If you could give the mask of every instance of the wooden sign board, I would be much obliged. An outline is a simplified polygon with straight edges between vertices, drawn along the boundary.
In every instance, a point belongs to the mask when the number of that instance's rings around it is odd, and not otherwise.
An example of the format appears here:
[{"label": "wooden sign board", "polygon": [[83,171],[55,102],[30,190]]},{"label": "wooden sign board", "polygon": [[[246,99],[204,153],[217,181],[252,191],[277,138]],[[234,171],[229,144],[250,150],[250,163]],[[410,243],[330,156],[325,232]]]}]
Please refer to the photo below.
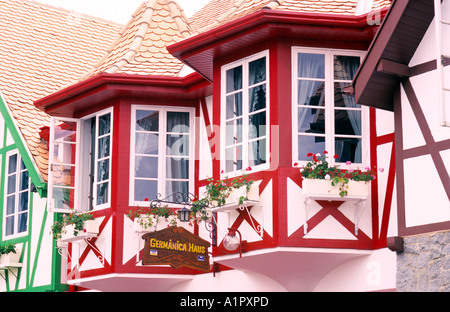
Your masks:
[{"label": "wooden sign board", "polygon": [[203,271],[208,272],[210,271],[209,257],[208,250],[210,243],[193,234],[182,227],[172,226],[160,231],[148,233],[141,237],[145,240],[144,251],[142,262],[143,265],[169,265],[176,269],[182,267],[186,267]]}]

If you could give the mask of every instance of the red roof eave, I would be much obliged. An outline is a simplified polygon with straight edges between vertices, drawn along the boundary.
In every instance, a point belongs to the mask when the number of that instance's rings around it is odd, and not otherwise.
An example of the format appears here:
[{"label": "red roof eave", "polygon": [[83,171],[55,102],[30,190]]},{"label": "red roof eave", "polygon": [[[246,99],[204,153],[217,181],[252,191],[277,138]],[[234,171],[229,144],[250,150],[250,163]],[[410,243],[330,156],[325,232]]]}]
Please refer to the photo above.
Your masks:
[{"label": "red roof eave", "polygon": [[[298,35],[303,36],[300,32],[303,29],[313,30],[316,35],[330,34],[330,28],[335,34],[339,32],[343,34],[347,40],[351,41],[360,40],[364,40],[369,43],[375,34],[375,30],[377,26],[374,22],[373,17],[383,19],[388,9],[385,8],[378,11],[358,16],[346,15],[281,11],[266,9],[261,10],[187,39],[183,40],[168,47],[168,51],[177,58],[197,70],[198,70],[196,62],[201,62],[205,65],[205,58],[209,55],[219,56],[217,52],[224,54],[231,52],[223,49],[214,53],[207,53],[226,42],[240,38],[246,37],[251,39],[252,35],[256,38],[258,32],[265,29],[285,29],[289,31],[297,31]],[[199,72],[211,80],[211,72]],[[277,32],[267,32],[267,36],[274,36]],[[194,59],[201,54],[203,58]],[[213,60],[207,59],[212,64]]]},{"label": "red roof eave", "polygon": [[170,98],[187,99],[194,99],[209,92],[206,87],[211,84],[196,72],[183,77],[161,76],[152,76],[121,74],[112,74],[102,73],[86,80],[70,86],[57,92],[47,96],[34,102],[35,107],[42,110],[51,115],[70,117],[74,112],[82,110],[88,106],[91,106],[118,96],[141,97],[150,97],[170,94]]}]

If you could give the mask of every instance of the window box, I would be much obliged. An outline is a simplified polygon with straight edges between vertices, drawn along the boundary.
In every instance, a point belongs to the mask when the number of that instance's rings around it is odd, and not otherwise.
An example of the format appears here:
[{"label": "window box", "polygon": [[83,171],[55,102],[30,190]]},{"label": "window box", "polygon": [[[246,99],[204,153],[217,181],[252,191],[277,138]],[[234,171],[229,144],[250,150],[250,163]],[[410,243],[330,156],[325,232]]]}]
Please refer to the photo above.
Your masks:
[{"label": "window box", "polygon": [[99,232],[99,224],[97,220],[85,220],[83,226],[83,230],[79,231],[76,233],[74,224],[70,224],[65,226],[63,232],[62,230],[60,241],[63,242],[72,242],[82,240],[89,238],[98,236]]},{"label": "window box", "polygon": [[[259,202],[259,189],[258,185],[252,184],[247,194],[246,189],[246,185],[236,189],[233,189],[228,197],[225,202],[225,205],[221,206],[217,206],[213,208],[211,208],[211,212],[223,212],[233,210],[242,206],[253,206]],[[242,205],[239,205],[240,199],[243,195],[247,199],[243,201]]]},{"label": "window box", "polygon": [[22,265],[20,262],[21,252],[16,249],[16,253],[12,252],[5,254],[0,255],[0,268],[13,267],[21,267]]},{"label": "window box", "polygon": [[[164,224],[169,225],[173,225],[177,224],[178,217],[176,215],[172,215],[167,218],[163,217],[158,217],[154,215],[143,215],[145,216],[141,216],[134,218],[134,231],[137,233],[146,233],[150,232],[157,231],[158,227],[158,225]],[[164,228],[160,225],[160,229]]]},{"label": "window box", "polygon": [[343,200],[347,199],[356,198],[360,199],[369,197],[369,189],[370,183],[363,181],[354,181],[350,180],[347,185],[348,189],[347,188],[348,194],[342,198],[339,193],[340,191],[339,185],[333,186],[330,180],[320,179],[304,179],[302,183],[303,191],[303,195],[307,197],[321,199],[339,199]]}]

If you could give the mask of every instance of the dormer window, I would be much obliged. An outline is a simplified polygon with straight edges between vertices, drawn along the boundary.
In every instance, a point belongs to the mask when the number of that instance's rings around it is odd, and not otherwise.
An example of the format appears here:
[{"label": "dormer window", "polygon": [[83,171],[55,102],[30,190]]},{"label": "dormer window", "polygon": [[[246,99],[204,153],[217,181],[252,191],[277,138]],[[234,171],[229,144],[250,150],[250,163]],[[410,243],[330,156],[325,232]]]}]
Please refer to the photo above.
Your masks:
[{"label": "dormer window", "polygon": [[[133,118],[132,122],[131,159],[131,177],[130,192],[131,204],[138,204],[148,200],[169,196],[175,193],[186,194],[193,191],[193,172],[194,168],[193,149],[193,124],[194,110],[186,108],[145,106],[137,105],[132,108]],[[169,202],[174,200],[170,197]]]},{"label": "dormer window", "polygon": [[358,69],[362,54],[358,52],[320,49],[311,49],[293,48],[293,141],[294,161],[306,161],[308,153],[321,153],[326,149],[330,154],[340,156],[335,161],[343,163],[348,161],[358,164],[367,163],[365,145],[367,140],[365,137],[367,132],[366,111],[359,104],[355,103],[354,96],[344,93],[344,88],[351,84],[352,80]]},{"label": "dormer window", "polygon": [[221,124],[222,133],[221,168],[225,174],[235,173],[249,167],[256,169],[266,167],[269,146],[268,123],[269,125],[268,94],[268,52],[263,52],[227,65],[222,68],[222,79]]}]

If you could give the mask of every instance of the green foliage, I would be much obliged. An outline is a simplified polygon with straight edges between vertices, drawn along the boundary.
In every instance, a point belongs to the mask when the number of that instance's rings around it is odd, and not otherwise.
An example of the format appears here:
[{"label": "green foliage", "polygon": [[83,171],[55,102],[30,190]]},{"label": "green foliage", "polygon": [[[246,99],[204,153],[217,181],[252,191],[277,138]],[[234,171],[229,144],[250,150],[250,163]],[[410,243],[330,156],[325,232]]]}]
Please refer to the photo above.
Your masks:
[{"label": "green foliage", "polygon": [[[156,206],[151,206],[149,207],[140,207],[134,210],[130,210],[127,215],[130,219],[138,219],[140,226],[146,229],[150,228],[159,222],[159,217],[167,219],[171,216],[177,216],[177,214],[172,212],[173,211],[167,207],[169,206],[164,206],[160,207]],[[176,225],[176,219],[172,219],[170,225]],[[145,201],[148,201],[147,197]]]},{"label": "green foliage", "polygon": [[16,253],[16,248],[14,244],[8,244],[4,245],[0,245],[0,255],[5,255],[11,253]]}]

